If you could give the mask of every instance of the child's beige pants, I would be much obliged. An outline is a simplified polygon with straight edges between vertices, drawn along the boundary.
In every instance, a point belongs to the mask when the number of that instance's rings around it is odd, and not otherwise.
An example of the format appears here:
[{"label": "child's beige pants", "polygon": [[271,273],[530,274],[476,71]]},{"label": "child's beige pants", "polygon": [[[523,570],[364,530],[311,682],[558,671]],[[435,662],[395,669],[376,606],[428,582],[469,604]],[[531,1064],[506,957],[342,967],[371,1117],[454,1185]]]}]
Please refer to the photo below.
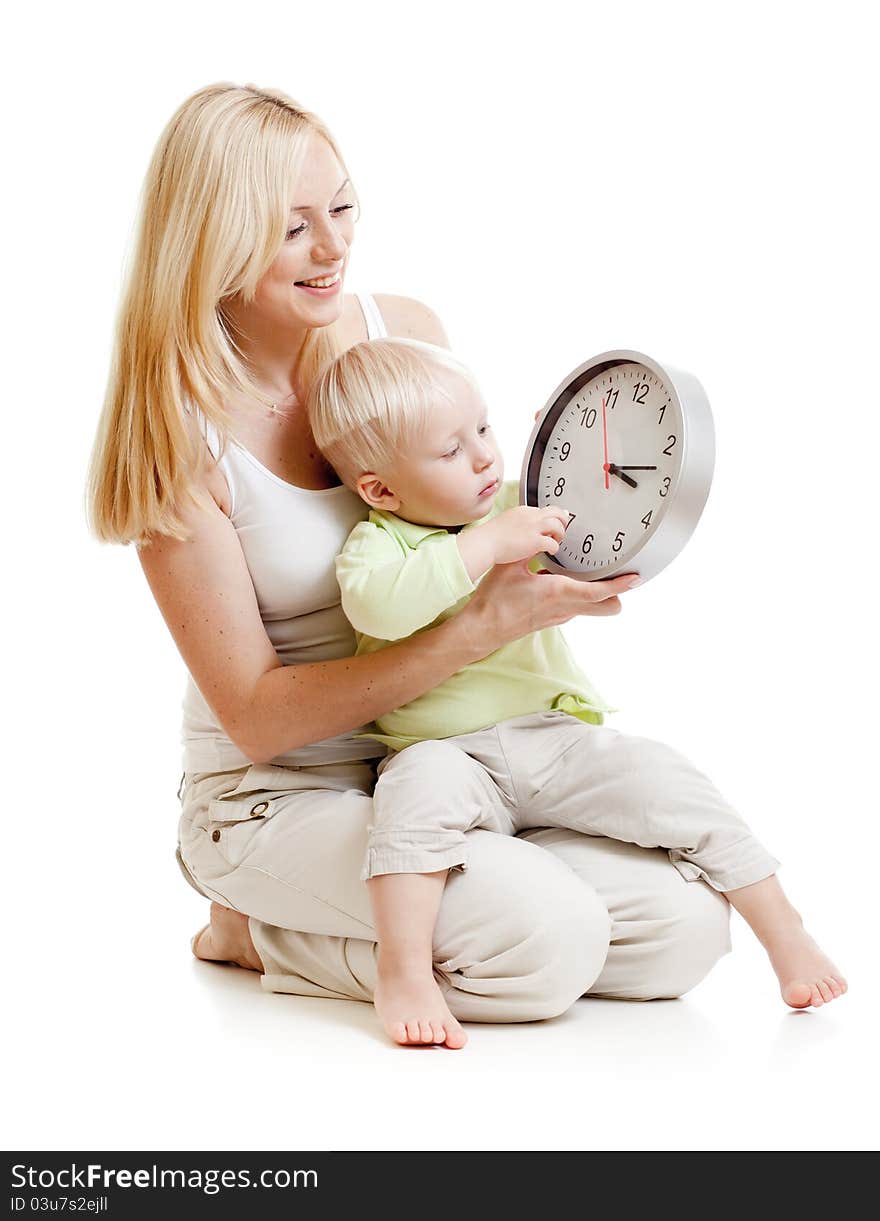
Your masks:
[{"label": "child's beige pants", "polygon": [[[665,852],[545,824],[510,836],[478,829],[466,832],[467,870],[449,873],[434,934],[435,975],[454,1016],[464,1021],[517,1022],[561,1015],[580,995],[639,1000],[681,996],[695,986],[730,948],[728,901],[702,881],[687,882]],[[375,760],[304,769],[257,764],[227,772],[187,774],[182,781],[178,856],[187,879],[206,897],[249,916],[250,933],[264,967],[263,986],[271,991],[371,1002],[376,979],[376,946],[367,890],[360,876],[374,813],[371,796],[377,773]],[[627,739],[635,753],[665,749],[641,739]]]},{"label": "child's beige pants", "polygon": [[479,828],[509,836],[540,826],[565,828],[591,836],[603,836],[648,848],[663,848],[686,881],[702,879],[721,892],[749,885],[773,875],[779,866],[709,780],[685,758],[664,744],[583,722],[563,712],[552,711],[521,716],[473,733],[417,743],[381,761],[374,793],[374,814],[361,879],[392,873],[426,873],[468,866],[467,832]]}]

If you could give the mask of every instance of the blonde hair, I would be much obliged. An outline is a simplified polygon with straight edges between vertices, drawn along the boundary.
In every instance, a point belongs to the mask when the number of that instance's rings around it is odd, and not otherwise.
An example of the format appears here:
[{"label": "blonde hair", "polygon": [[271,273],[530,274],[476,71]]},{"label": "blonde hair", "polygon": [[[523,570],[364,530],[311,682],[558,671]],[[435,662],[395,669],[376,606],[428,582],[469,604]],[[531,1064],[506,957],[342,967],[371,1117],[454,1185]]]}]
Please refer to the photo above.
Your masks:
[{"label": "blonde hair", "polygon": [[[225,449],[231,421],[225,403],[232,394],[268,401],[254,385],[223,308],[224,300],[237,296],[247,305],[285,240],[293,191],[311,137],[322,136],[345,167],[336,142],[319,118],[279,91],[219,82],[197,91],[176,110],[157,143],[144,182],[137,230],[118,316],[108,385],[91,458],[86,495],[89,526],[100,540],[142,544],[154,533],[189,538],[180,513],[186,501],[201,502],[195,483],[201,450],[185,416],[191,403],[216,427]],[[299,388],[305,388],[341,348],[334,324],[307,332],[294,373]]]},{"label": "blonde hair", "polygon": [[312,383],[305,401],[314,440],[344,482],[352,488],[360,474],[387,466],[424,426],[440,397],[450,402],[450,395],[440,378],[441,369],[454,372],[477,388],[472,372],[445,348],[421,341],[396,337],[359,342],[335,358]]}]

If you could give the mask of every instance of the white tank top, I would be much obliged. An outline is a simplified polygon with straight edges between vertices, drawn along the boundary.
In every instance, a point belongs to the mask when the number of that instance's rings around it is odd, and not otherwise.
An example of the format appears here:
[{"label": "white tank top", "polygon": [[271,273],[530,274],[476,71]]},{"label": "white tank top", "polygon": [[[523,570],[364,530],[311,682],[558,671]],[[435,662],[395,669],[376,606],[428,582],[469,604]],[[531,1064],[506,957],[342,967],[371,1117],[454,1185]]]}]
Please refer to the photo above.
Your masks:
[{"label": "white tank top", "polygon": [[[290,665],[352,656],[357,648],[353,631],[342,611],[334,561],[352,528],[368,516],[368,506],[344,485],[313,491],[287,483],[263,466],[254,456],[231,438],[218,464],[229,486],[230,515],[252,578],[263,624],[283,664]],[[183,702],[183,769],[188,773],[230,770],[251,762],[225,733],[190,675]],[[272,763],[307,766],[383,756],[387,750],[379,743],[353,737],[355,730],[276,756]],[[373,297],[365,295],[357,297],[367,325],[368,340],[388,334]],[[200,416],[204,437],[215,460],[220,449],[214,426]],[[308,709],[303,708],[302,719],[308,718]]]}]

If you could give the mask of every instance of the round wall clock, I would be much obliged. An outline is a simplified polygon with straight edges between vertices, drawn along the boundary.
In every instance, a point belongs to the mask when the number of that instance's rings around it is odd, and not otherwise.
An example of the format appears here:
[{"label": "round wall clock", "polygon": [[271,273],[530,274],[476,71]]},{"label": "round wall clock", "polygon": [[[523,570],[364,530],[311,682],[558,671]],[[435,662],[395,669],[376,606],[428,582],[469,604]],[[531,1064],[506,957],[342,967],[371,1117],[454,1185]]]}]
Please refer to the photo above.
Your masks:
[{"label": "round wall clock", "polygon": [[547,569],[585,580],[599,580],[633,570],[645,581],[656,575],[678,555],[696,527],[707,498],[714,468],[714,428],[707,396],[696,377],[631,349],[605,352],[581,364],[556,388],[537,419],[525,454],[520,483],[520,503],[533,506],[558,505],[572,515],[557,555],[541,557]]}]

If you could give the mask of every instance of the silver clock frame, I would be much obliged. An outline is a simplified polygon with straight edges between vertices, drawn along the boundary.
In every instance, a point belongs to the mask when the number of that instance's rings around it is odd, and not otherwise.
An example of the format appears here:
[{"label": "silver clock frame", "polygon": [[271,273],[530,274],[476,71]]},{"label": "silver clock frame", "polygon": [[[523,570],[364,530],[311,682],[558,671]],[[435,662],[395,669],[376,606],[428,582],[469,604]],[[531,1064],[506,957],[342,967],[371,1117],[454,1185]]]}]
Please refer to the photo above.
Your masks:
[{"label": "silver clock frame", "polygon": [[632,362],[643,365],[659,379],[679,408],[684,434],[678,477],[669,492],[669,501],[658,525],[633,556],[604,570],[601,576],[571,569],[557,562],[553,556],[543,553],[542,562],[549,570],[583,581],[608,580],[625,572],[637,572],[644,582],[657,575],[679,554],[695,530],[707,500],[714,471],[715,451],[714,425],[708,398],[701,384],[693,374],[658,361],[639,351],[618,349],[604,352],[585,361],[564,378],[550,396],[534,425],[525,453],[520,482],[520,504],[538,507],[538,477],[547,444],[560,415],[588,381],[613,367]]}]

